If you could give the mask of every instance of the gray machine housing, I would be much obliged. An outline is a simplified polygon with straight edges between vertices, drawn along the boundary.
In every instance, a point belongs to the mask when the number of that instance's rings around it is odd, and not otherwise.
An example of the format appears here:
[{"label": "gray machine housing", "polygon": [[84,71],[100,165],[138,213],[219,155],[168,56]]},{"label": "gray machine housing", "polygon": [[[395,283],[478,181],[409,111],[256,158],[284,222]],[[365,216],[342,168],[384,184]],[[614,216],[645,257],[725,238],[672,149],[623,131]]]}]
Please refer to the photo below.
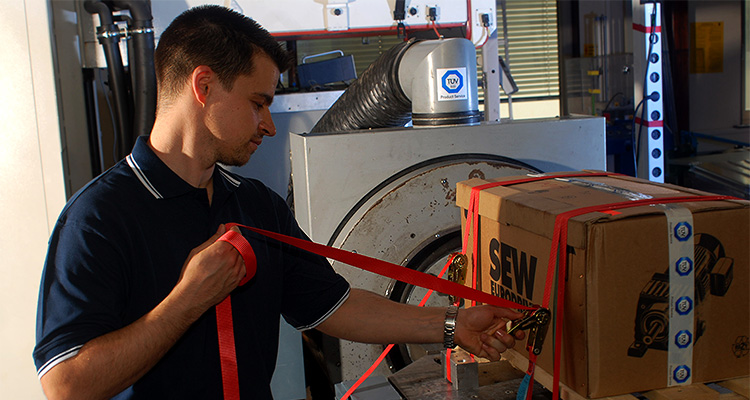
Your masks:
[{"label": "gray machine housing", "polygon": [[[542,172],[606,169],[605,123],[603,118],[568,118],[520,121],[426,128],[395,128],[335,133],[290,134],[295,213],[300,225],[313,241],[356,252],[437,275],[451,251],[460,250],[460,210],[455,204],[456,182],[475,177],[488,178]],[[327,357],[328,373],[335,382],[357,379],[382,352],[384,346],[356,343],[342,340],[322,350]],[[425,291],[334,261],[332,266],[355,287],[369,290],[397,301],[417,304]],[[392,351],[406,363],[439,350],[439,346],[400,346]],[[390,357],[375,373],[387,376],[402,366]],[[427,306],[447,306],[447,296],[435,294]]]}]

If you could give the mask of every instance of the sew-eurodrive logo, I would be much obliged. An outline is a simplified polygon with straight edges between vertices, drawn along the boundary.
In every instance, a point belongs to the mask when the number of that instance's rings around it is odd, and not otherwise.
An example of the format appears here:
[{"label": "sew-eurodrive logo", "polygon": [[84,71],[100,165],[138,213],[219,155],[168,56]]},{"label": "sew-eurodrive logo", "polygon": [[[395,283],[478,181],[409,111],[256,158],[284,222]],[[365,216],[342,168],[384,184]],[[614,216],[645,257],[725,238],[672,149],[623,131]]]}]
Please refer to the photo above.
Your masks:
[{"label": "sew-eurodrive logo", "polygon": [[467,99],[466,67],[461,67],[459,68],[453,68],[437,69],[438,89],[438,100],[441,101],[462,100]]}]

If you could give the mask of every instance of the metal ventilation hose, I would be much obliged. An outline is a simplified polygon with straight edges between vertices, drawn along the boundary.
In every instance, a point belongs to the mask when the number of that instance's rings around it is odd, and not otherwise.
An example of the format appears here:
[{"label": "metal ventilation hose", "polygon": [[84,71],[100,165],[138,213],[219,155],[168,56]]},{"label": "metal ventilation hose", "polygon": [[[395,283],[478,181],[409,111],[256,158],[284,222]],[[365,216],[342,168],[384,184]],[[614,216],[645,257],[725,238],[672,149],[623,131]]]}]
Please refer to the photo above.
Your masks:
[{"label": "metal ventilation hose", "polygon": [[[481,122],[477,104],[476,54],[472,43],[465,39],[449,39],[418,41],[411,40],[397,45],[387,51],[365,70],[361,77],[348,88],[312,129],[311,133],[323,132],[334,133],[364,129],[403,126],[412,119],[414,126],[454,125]],[[448,78],[460,83],[448,88],[443,81]]]},{"label": "metal ventilation hose", "polygon": [[401,58],[414,41],[408,41],[396,45],[383,54],[363,72],[330,108],[312,129],[310,133],[319,132],[343,132],[362,129],[398,126],[403,126],[410,120],[411,102],[403,92],[398,82],[398,68]]}]

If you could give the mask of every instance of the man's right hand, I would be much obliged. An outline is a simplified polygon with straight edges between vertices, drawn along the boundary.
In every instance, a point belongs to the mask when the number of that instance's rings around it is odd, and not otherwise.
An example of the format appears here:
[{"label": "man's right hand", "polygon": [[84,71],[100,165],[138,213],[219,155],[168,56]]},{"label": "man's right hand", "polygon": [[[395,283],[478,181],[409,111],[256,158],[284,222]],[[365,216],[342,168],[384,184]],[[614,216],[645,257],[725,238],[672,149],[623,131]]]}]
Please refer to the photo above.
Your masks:
[{"label": "man's right hand", "polygon": [[159,361],[196,319],[211,307],[223,300],[239,283],[245,274],[245,267],[239,252],[229,243],[217,240],[225,231],[223,224],[214,235],[201,245],[192,250],[184,264],[179,282],[168,296],[150,312],[131,324],[91,340],[80,349],[77,355],[51,368],[41,379],[43,390],[49,399],[66,398],[84,399],[112,397],[137,381]]},{"label": "man's right hand", "polygon": [[[186,296],[198,307],[201,314],[227,297],[238,285],[246,273],[244,262],[239,252],[229,243],[217,240],[227,231],[223,223],[214,235],[205,242],[191,251],[183,267],[180,279],[174,290],[179,290],[181,295]],[[239,232],[237,226],[231,229]]]}]

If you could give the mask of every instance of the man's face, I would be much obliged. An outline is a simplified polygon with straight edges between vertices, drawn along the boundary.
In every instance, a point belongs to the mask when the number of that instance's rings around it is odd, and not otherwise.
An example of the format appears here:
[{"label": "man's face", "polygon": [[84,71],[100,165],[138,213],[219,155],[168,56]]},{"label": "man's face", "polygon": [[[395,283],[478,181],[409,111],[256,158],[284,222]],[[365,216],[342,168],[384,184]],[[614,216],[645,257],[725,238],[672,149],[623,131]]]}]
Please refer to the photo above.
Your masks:
[{"label": "man's face", "polygon": [[247,163],[250,157],[261,143],[264,136],[273,136],[276,132],[269,108],[272,102],[279,76],[279,71],[275,64],[268,56],[262,54],[254,56],[254,69],[250,75],[240,75],[236,80],[231,90],[227,91],[220,85],[215,85],[213,95],[210,101],[206,103],[206,127],[208,128],[215,160],[226,165],[241,166]]}]

